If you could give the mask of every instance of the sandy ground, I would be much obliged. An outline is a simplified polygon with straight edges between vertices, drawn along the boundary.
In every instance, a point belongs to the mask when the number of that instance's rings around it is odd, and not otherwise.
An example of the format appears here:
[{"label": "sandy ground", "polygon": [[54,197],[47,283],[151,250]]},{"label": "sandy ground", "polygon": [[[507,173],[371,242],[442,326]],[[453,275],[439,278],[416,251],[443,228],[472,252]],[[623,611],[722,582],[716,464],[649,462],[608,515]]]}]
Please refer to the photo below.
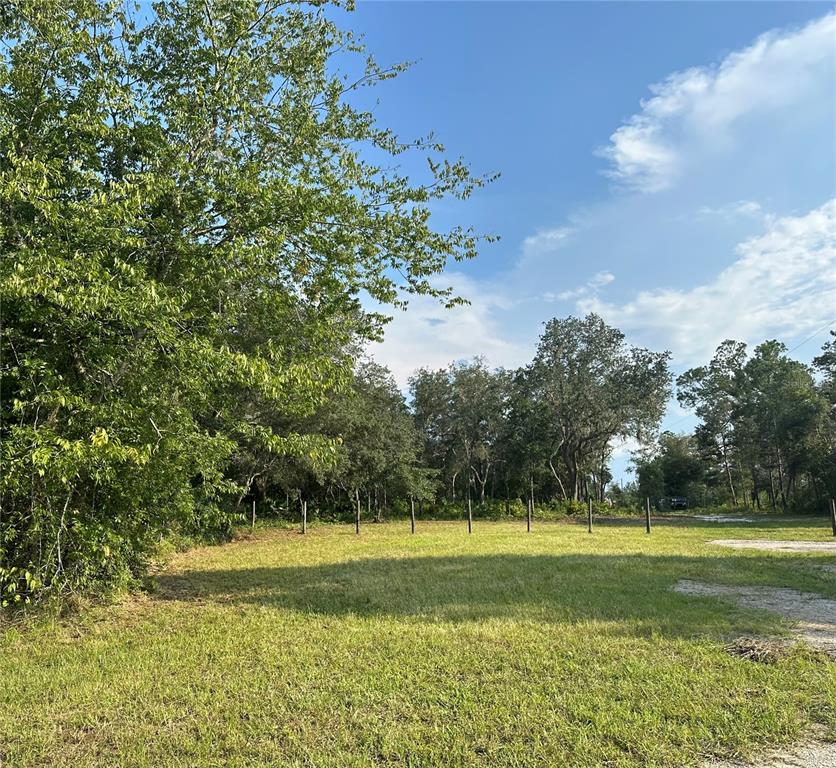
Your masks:
[{"label": "sandy ground", "polygon": [[674,586],[674,590],[686,595],[708,597],[717,597],[731,601],[743,607],[772,611],[796,623],[793,628],[794,633],[814,647],[820,648],[836,656],[836,600],[827,599],[813,593],[807,593],[787,588],[756,586],[743,587],[709,584],[686,580],[681,580]]},{"label": "sandy ground", "polygon": [[756,518],[727,515],[713,514],[706,515],[694,515],[691,517],[704,521],[723,523],[733,523],[754,522]]},{"label": "sandy ground", "polygon": [[815,742],[801,745],[786,751],[771,751],[753,763],[745,763],[713,760],[703,764],[703,768],[834,768],[836,764],[836,743]]},{"label": "sandy ground", "polygon": [[[755,586],[742,587],[709,584],[681,579],[673,589],[685,595],[723,598],[744,607],[771,611],[795,622],[793,632],[814,647],[823,649],[836,658],[836,600],[827,599],[813,593],[801,592],[793,589]],[[786,750],[771,750],[755,762],[743,763],[734,761],[712,760],[704,763],[702,768],[836,768],[836,743],[819,741],[812,741]],[[798,544],[805,544],[810,542],[794,542]]]},{"label": "sandy ground", "polygon": [[737,549],[758,549],[772,551],[797,552],[821,552],[831,554],[836,554],[836,539],[832,542],[817,542],[793,540],[784,541],[755,539],[717,539],[708,543]]}]

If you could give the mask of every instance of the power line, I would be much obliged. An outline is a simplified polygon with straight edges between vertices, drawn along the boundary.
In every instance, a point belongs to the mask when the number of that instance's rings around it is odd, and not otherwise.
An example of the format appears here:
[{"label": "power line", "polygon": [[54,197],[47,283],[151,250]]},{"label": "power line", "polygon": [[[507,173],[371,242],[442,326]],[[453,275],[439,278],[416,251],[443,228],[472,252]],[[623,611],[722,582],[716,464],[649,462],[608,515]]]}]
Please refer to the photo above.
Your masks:
[{"label": "power line", "polygon": [[796,350],[814,338],[820,333],[825,330],[829,329],[832,325],[836,324],[836,318],[833,319],[817,330],[810,336],[806,339],[788,351],[788,352],[792,352]]}]

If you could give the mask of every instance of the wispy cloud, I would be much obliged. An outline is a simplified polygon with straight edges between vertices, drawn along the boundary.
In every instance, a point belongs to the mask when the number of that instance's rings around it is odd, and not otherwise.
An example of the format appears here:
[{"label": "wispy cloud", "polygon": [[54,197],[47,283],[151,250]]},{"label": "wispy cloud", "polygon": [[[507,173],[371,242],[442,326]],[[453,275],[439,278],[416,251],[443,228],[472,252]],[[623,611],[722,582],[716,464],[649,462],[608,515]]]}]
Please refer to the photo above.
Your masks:
[{"label": "wispy cloud", "polygon": [[578,310],[599,312],[610,322],[629,331],[645,343],[674,350],[680,363],[692,363],[707,359],[719,343],[728,337],[755,343],[771,336],[790,337],[811,332],[836,318],[836,198],[805,215],[775,219],[763,234],[745,241],[736,248],[737,259],[711,281],[688,290],[662,289],[642,292],[634,299],[623,304],[606,303],[595,297],[582,298],[578,303]]},{"label": "wispy cloud", "polygon": [[455,361],[481,355],[492,365],[517,366],[525,363],[531,351],[510,342],[503,335],[503,329],[495,318],[498,312],[514,308],[514,302],[500,293],[487,290],[484,285],[460,273],[446,273],[437,283],[452,286],[456,294],[468,300],[469,304],[446,309],[435,299],[427,297],[412,297],[407,312],[397,313],[387,329],[383,342],[370,345],[369,351],[389,368],[400,386],[405,387],[410,377],[418,367],[441,368]]},{"label": "wispy cloud", "polygon": [[761,204],[756,201],[750,200],[740,200],[732,203],[716,207],[710,206],[701,206],[696,213],[700,216],[709,217],[719,217],[727,220],[731,220],[740,217],[768,218],[771,215],[765,212]]},{"label": "wispy cloud", "polygon": [[609,271],[599,271],[582,285],[574,289],[566,290],[557,293],[551,292],[546,292],[541,296],[542,300],[550,303],[558,301],[565,301],[591,295],[597,293],[599,289],[611,283],[615,280],[615,276]]},{"label": "wispy cloud", "polygon": [[701,141],[717,146],[732,140],[727,130],[744,116],[783,109],[806,98],[811,83],[821,80],[816,74],[834,67],[834,39],[836,35],[836,14],[831,13],[798,30],[787,33],[771,32],[761,36],[749,48],[730,54],[716,67],[698,67],[674,73],[660,83],[650,86],[651,97],[641,102],[641,111],[629,118],[611,135],[609,144],[599,152],[612,163],[606,174],[630,188],[645,192],[657,192],[670,186],[685,169],[687,158],[681,150],[681,145]]},{"label": "wispy cloud", "polygon": [[565,245],[570,238],[575,232],[576,228],[572,226],[564,226],[551,229],[542,230],[533,235],[526,237],[523,243],[523,254],[542,253],[548,253],[557,250]]}]

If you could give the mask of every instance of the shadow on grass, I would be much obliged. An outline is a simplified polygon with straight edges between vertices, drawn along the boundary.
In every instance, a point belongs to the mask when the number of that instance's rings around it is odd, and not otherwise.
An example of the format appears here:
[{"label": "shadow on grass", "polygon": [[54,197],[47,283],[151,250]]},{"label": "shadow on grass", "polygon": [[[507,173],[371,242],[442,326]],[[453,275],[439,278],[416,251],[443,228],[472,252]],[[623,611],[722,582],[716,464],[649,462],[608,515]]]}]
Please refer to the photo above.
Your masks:
[{"label": "shadow on grass", "polygon": [[494,619],[528,620],[548,624],[573,624],[586,621],[610,622],[613,634],[727,637],[732,634],[775,632],[780,622],[773,614],[736,608],[717,599],[685,597],[670,590],[679,578],[745,584],[768,583],[793,586],[794,574],[789,560],[767,564],[751,558],[624,555],[542,555],[490,554],[480,555],[364,559],[308,566],[205,570],[159,576],[156,581],[156,599],[223,603],[285,609],[328,616],[398,617],[421,621],[473,622]]}]

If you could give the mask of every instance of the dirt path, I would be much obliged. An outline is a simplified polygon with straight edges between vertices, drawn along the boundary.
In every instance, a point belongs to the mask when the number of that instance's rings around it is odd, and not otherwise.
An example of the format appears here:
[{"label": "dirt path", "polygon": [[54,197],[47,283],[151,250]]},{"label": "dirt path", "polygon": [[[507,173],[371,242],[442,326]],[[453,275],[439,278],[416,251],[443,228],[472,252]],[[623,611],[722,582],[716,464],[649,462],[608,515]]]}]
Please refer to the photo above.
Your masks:
[{"label": "dirt path", "polygon": [[823,598],[817,594],[801,592],[793,589],[759,586],[746,586],[742,587],[701,583],[695,581],[681,580],[674,586],[674,590],[687,595],[705,597],[717,597],[728,600],[744,607],[771,611],[796,622],[793,631],[812,646],[825,650],[836,657],[836,600]]},{"label": "dirt path", "polygon": [[751,539],[719,539],[708,541],[711,544],[738,549],[757,549],[770,551],[801,552],[820,552],[832,554],[836,554],[836,539],[832,542],[818,542],[794,540],[781,541],[775,540]]}]

